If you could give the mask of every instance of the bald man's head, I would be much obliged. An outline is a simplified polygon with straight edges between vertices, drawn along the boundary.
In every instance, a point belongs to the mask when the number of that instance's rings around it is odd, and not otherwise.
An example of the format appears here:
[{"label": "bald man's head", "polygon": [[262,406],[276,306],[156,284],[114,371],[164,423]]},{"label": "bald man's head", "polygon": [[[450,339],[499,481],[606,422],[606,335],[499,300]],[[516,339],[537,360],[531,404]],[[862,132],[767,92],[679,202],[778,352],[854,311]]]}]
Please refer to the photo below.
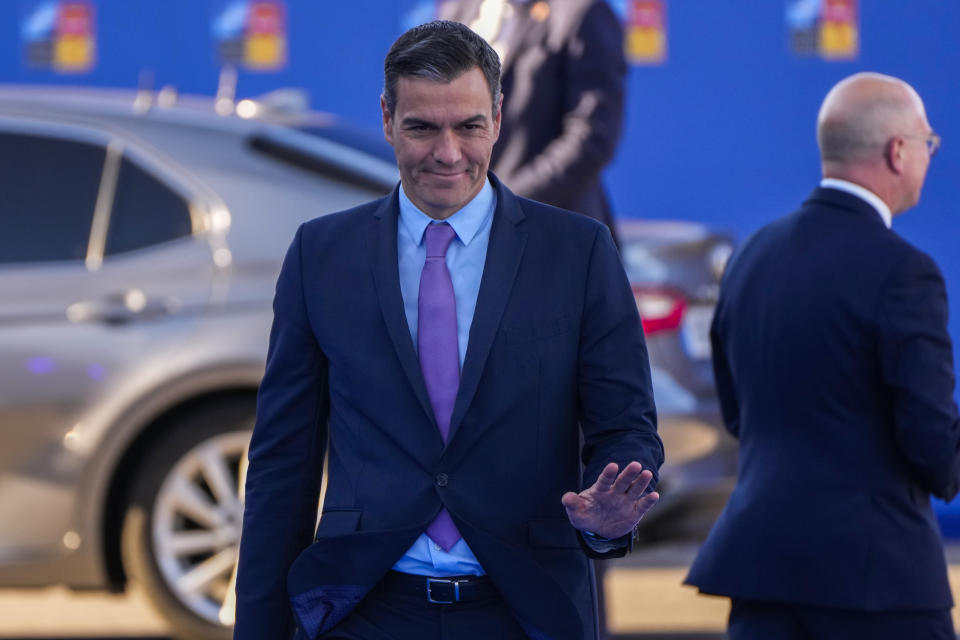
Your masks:
[{"label": "bald man's head", "polygon": [[846,164],[879,157],[884,145],[893,136],[914,130],[917,117],[925,121],[924,105],[915,91],[906,83],[896,78],[876,73],[858,73],[843,80],[833,87],[824,100],[819,113],[817,125],[817,135],[822,161]]},{"label": "bald man's head", "polygon": [[930,160],[930,152],[926,146],[928,137],[932,134],[920,96],[906,83],[896,78],[875,73],[858,73],[843,80],[833,87],[824,100],[818,116],[817,131],[824,177],[842,179],[867,188],[886,202],[894,216],[908,209],[918,202]]}]

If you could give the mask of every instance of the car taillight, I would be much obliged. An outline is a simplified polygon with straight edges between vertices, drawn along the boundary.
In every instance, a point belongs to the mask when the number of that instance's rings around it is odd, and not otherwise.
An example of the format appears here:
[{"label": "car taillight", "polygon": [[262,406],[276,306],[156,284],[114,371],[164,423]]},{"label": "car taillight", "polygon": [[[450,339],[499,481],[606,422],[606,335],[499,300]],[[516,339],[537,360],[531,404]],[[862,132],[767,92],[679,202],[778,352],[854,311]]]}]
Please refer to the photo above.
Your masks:
[{"label": "car taillight", "polygon": [[640,286],[633,286],[633,292],[641,318],[644,333],[648,335],[663,331],[676,329],[680,327],[686,306],[686,301],[682,294],[674,291]]}]

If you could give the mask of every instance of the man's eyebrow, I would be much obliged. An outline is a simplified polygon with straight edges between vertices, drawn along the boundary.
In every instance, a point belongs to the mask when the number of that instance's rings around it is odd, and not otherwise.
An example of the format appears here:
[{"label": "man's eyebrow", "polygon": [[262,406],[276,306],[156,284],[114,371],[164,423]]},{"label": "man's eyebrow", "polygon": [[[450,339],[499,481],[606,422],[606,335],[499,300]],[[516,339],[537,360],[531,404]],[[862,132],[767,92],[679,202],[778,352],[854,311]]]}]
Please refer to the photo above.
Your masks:
[{"label": "man's eyebrow", "polygon": [[477,114],[457,124],[461,126],[472,124],[485,124],[488,118],[483,114]]},{"label": "man's eyebrow", "polygon": [[401,121],[402,126],[406,127],[413,126],[424,126],[435,127],[436,125],[432,122],[423,119],[412,117],[406,117]]},{"label": "man's eyebrow", "polygon": [[[438,127],[440,126],[431,121],[420,118],[407,116],[401,122],[401,126],[407,127],[416,126]],[[487,121],[487,117],[483,114],[477,114],[455,124],[455,126],[463,126],[473,124],[485,124]]]}]

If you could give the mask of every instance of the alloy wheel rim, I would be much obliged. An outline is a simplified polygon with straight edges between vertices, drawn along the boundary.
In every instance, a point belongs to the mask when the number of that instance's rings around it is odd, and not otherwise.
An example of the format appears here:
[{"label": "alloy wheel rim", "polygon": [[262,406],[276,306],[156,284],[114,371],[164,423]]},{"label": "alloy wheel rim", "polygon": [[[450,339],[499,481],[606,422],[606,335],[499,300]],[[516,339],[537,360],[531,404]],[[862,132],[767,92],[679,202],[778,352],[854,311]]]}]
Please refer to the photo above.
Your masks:
[{"label": "alloy wheel rim", "polygon": [[156,563],[168,588],[187,609],[211,624],[222,625],[220,612],[233,586],[232,577],[236,563],[240,536],[243,507],[240,489],[242,470],[250,437],[250,431],[237,431],[221,434],[205,440],[188,451],[168,473],[159,489],[152,514],[151,536]]}]

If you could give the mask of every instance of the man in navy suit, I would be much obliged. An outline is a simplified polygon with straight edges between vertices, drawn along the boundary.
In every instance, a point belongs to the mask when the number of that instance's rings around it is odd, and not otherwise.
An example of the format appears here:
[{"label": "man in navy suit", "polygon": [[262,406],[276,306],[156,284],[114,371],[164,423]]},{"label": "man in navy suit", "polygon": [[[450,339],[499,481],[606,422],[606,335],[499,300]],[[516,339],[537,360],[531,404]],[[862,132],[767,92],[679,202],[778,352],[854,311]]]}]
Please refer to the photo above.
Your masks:
[{"label": "man in navy suit", "polygon": [[[515,196],[487,171],[500,123],[499,60],[488,44],[462,24],[439,21],[411,29],[395,42],[386,59],[382,105],[384,134],[395,150],[402,181],[388,198],[308,222],[298,230],[277,282],[274,323],[251,449],[238,577],[236,639],[311,638],[491,638],[580,639],[596,637],[595,589],[590,557],[615,557],[629,550],[637,521],[659,498],[652,488],[664,454],[657,434],[646,349],[633,297],[608,230],[594,220]],[[329,479],[319,523],[314,530],[325,454]]]},{"label": "man in navy suit", "polygon": [[921,99],[908,84],[888,76],[864,72],[841,81],[828,94],[817,117],[823,179],[799,210],[762,228],[741,247],[727,267],[711,332],[716,381],[726,426],[740,442],[738,485],[691,568],[687,581],[706,593],[731,596],[730,639],[852,639],[955,638],[949,613],[952,603],[942,543],[930,503],[930,494],[949,500],[957,494],[960,477],[960,424],[953,396],[954,380],[944,281],[934,261],[890,230],[891,218],[915,206],[939,138],[930,128]]}]

